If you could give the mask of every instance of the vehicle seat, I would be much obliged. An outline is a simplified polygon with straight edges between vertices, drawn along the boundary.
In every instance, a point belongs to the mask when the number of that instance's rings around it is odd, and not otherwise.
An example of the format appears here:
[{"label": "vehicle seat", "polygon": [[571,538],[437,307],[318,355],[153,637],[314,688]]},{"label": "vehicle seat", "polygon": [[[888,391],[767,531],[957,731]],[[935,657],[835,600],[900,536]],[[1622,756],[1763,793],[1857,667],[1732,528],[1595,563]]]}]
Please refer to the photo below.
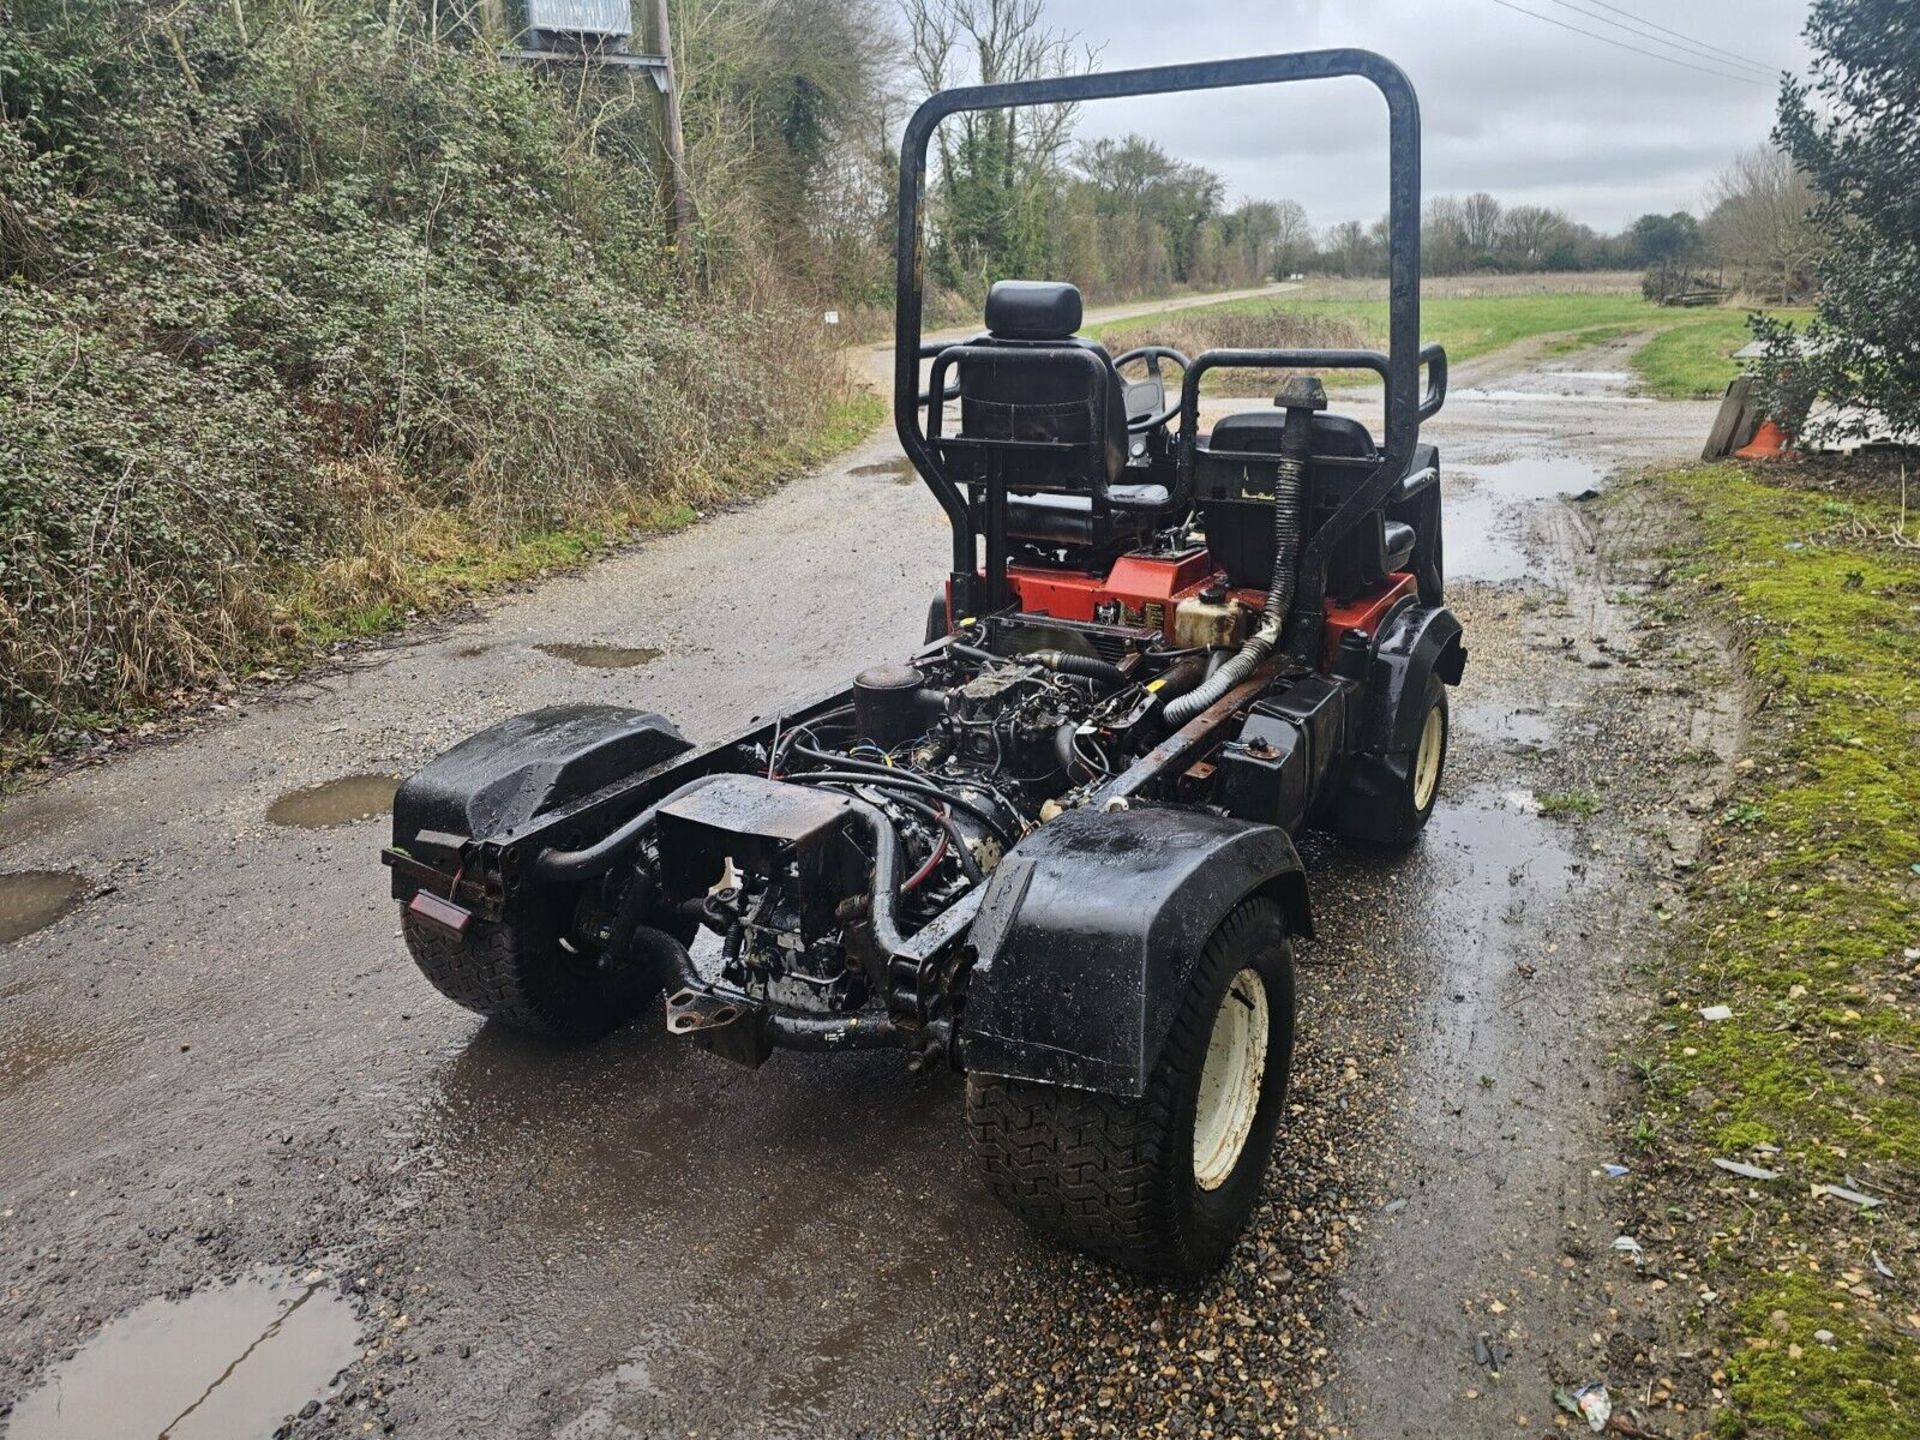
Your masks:
[{"label": "vehicle seat", "polygon": [[[1164,486],[1119,486],[1128,461],[1127,404],[1123,381],[1104,346],[1076,335],[1084,311],[1078,288],[1066,283],[1008,280],[992,285],[985,307],[986,333],[968,342],[971,346],[1007,351],[1004,363],[959,365],[960,437],[1042,442],[1073,447],[1052,451],[1004,452],[1010,538],[1052,546],[1104,546],[1130,540],[1151,523],[1150,518],[1099,504],[1095,492],[1103,484],[1146,503],[1167,496]],[[985,480],[984,452],[956,447],[946,457],[956,480],[977,486]],[[1036,353],[1070,346],[1087,350],[1101,361],[1092,389],[1087,369]]]},{"label": "vehicle seat", "polygon": [[[1272,494],[1269,469],[1232,461],[1234,453],[1278,454],[1286,418],[1277,412],[1241,412],[1221,418],[1209,436],[1198,485],[1209,542],[1234,584],[1262,588],[1270,584],[1273,552],[1270,526],[1251,504],[1270,512],[1270,501],[1248,499],[1249,492]],[[1314,441],[1307,469],[1310,512],[1308,531],[1323,523],[1379,454],[1366,426],[1348,416],[1321,412],[1313,417]],[[1330,556],[1328,583],[1330,594],[1345,599],[1410,566],[1418,538],[1414,527],[1377,511],[1361,520]]]}]

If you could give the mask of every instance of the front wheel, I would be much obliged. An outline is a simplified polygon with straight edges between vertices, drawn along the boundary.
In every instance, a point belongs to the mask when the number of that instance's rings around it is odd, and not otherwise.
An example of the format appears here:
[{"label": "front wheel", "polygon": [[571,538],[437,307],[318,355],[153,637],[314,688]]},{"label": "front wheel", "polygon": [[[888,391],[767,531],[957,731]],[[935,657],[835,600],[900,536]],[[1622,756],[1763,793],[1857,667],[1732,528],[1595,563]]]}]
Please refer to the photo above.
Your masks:
[{"label": "front wheel", "polygon": [[1208,940],[1143,1096],[1133,1099],[999,1077],[969,1077],[967,1100],[970,1132],[988,1187],[1002,1204],[1040,1232],[1145,1273],[1185,1281],[1216,1269],[1230,1251],[1258,1198],[1285,1099],[1291,1060],[1295,1000],[1291,956],[1281,910],[1272,899],[1254,896],[1236,907]]},{"label": "front wheel", "polygon": [[1446,685],[1436,676],[1430,676],[1420,698],[1419,720],[1412,746],[1404,751],[1361,755],[1352,760],[1345,786],[1323,817],[1323,824],[1349,838],[1391,848],[1409,847],[1421,834],[1435,809],[1448,753],[1450,722]]}]

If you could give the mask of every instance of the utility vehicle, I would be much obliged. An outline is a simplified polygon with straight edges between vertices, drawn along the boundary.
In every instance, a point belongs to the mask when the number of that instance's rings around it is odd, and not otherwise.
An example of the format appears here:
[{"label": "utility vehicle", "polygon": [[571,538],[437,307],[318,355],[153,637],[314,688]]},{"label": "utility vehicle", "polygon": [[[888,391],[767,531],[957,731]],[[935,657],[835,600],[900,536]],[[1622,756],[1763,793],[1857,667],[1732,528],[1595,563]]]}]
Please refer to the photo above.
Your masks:
[{"label": "utility vehicle", "polygon": [[[1386,847],[1411,843],[1433,810],[1447,745],[1447,692],[1466,662],[1460,624],[1444,604],[1437,452],[1418,433],[1445,398],[1445,354],[1418,343],[1419,113],[1408,79],[1377,54],[1334,50],[951,90],[931,97],[907,124],[901,151],[894,414],[900,445],[951,521],[954,554],[920,650],[703,747],[651,711],[581,704],[538,710],[473,735],[400,787],[386,859],[412,957],[444,995],[503,1024],[573,1040],[639,1017],[663,995],[666,1032],[753,1067],[778,1050],[898,1049],[911,1067],[963,1071],[969,1128],[989,1188],[1042,1231],[1147,1272],[1193,1277],[1221,1261],[1255,1203],[1284,1105],[1295,1021],[1291,945],[1313,930],[1296,838],[1309,825]],[[929,136],[955,112],[1342,76],[1364,76],[1385,96],[1390,119],[1391,295],[1389,351],[1108,351],[1079,335],[1082,299],[1070,285],[1010,280],[992,286],[982,334],[961,344],[923,343],[919,228]],[[1278,372],[1276,404],[1199,426],[1202,377],[1232,367]],[[1385,443],[1329,408],[1316,373],[1360,367],[1385,380]]]}]

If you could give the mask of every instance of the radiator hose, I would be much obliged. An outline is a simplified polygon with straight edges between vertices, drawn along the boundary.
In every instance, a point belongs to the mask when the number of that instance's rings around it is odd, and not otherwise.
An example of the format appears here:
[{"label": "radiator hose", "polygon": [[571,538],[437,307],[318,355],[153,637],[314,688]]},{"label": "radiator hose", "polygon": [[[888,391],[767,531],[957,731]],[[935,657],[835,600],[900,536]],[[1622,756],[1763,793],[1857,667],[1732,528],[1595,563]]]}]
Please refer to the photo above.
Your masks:
[{"label": "radiator hose", "polygon": [[1274,562],[1269,590],[1258,626],[1239,651],[1218,668],[1204,683],[1165,706],[1164,717],[1175,728],[1194,718],[1246,680],[1277,648],[1294,600],[1304,510],[1306,462],[1311,453],[1313,414],[1327,406],[1323,387],[1317,379],[1296,376],[1285,384],[1274,402],[1286,411],[1274,491]]}]

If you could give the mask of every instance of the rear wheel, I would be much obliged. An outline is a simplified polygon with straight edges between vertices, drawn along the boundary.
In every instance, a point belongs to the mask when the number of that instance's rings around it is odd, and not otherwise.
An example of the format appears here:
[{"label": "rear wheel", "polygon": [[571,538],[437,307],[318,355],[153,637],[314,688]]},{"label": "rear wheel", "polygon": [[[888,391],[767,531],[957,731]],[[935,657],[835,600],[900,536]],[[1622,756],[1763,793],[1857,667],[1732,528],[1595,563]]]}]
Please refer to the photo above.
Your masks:
[{"label": "rear wheel", "polygon": [[1206,945],[1143,1097],[1131,1099],[1024,1081],[976,1075],[968,1081],[968,1117],[976,1155],[995,1198],[1037,1230],[1140,1271],[1177,1279],[1194,1279],[1214,1269],[1230,1251],[1259,1195],[1288,1086],[1294,1013],[1291,956],[1280,908],[1265,896],[1240,903]]},{"label": "rear wheel", "polygon": [[532,910],[511,924],[477,923],[462,937],[402,909],[402,931],[409,950],[422,973],[444,996],[487,1018],[526,1033],[559,1040],[583,1040],[598,1037],[633,1020],[662,989],[662,979],[645,966],[592,953],[589,947],[573,939],[572,909],[558,903]]}]

